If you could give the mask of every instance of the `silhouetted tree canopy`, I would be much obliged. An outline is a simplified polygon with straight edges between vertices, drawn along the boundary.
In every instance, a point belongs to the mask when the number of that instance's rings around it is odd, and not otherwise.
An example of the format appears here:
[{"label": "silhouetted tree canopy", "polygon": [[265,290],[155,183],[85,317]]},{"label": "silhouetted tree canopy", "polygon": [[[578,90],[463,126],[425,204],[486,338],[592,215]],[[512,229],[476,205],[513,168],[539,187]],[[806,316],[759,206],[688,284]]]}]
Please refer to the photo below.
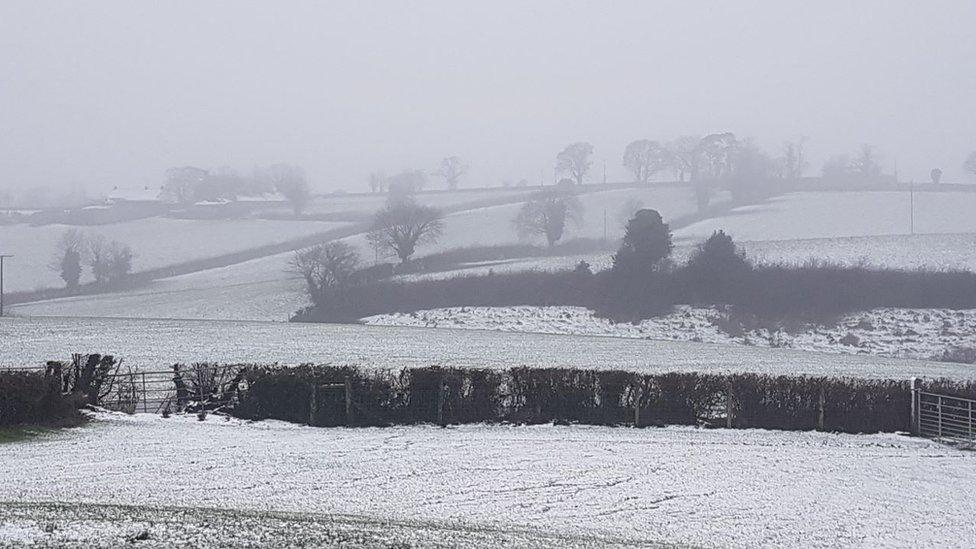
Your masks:
[{"label": "silhouetted tree canopy", "polygon": [[715,232],[694,250],[684,270],[684,281],[689,290],[689,295],[700,301],[706,301],[710,303],[729,302],[741,297],[749,274],[752,268],[744,253],[737,248],[732,238],[723,231],[719,230]]},{"label": "silhouetted tree canopy", "polygon": [[418,245],[435,242],[443,233],[443,216],[439,209],[418,204],[409,198],[401,201],[391,201],[382,209],[375,214],[367,239],[376,250],[389,250],[395,253],[402,262],[406,262],[414,253]]},{"label": "silhouetted tree canopy", "polygon": [[552,246],[561,239],[565,231],[568,222],[578,227],[582,222],[583,208],[578,199],[572,194],[562,189],[555,189],[542,192],[534,196],[521,207],[513,222],[520,238],[528,238],[536,236],[544,236],[548,245]]},{"label": "silhouetted tree canopy", "polygon": [[630,278],[639,277],[656,269],[662,261],[670,256],[673,248],[672,237],[668,224],[664,223],[662,217],[655,209],[641,209],[635,213],[633,217],[628,223],[621,247],[613,257],[612,270],[614,274]]},{"label": "silhouetted tree canopy", "polygon": [[325,306],[333,290],[341,289],[350,283],[359,264],[359,257],[354,248],[345,242],[335,241],[296,251],[290,263],[291,270],[301,276],[305,282],[307,295],[314,305],[321,307]]},{"label": "silhouetted tree canopy", "polygon": [[436,175],[445,179],[448,190],[457,190],[461,177],[467,172],[468,168],[460,158],[456,156],[445,157],[441,162],[440,167],[436,173]]},{"label": "silhouetted tree canopy", "polygon": [[569,145],[557,155],[557,159],[556,168],[559,173],[564,173],[578,185],[582,185],[586,175],[590,168],[592,163],[590,158],[594,150],[591,144],[584,142],[578,142]]}]

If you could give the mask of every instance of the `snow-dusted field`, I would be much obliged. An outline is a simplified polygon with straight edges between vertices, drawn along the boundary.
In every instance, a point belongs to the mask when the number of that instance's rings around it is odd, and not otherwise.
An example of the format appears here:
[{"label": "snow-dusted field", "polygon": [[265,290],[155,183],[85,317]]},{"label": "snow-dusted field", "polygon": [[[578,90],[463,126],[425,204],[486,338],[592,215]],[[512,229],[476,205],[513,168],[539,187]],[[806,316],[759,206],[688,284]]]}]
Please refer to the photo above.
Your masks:
[{"label": "snow-dusted field", "polygon": [[71,353],[99,352],[124,357],[126,364],[135,368],[158,370],[176,362],[214,361],[298,364],[304,362],[357,364],[370,368],[400,368],[432,365],[499,368],[520,366],[618,369],[647,372],[690,371],[723,373],[743,372],[907,379],[913,376],[976,379],[972,365],[886,358],[864,355],[827,354],[776,348],[762,348],[677,341],[483,331],[351,325],[249,322],[107,319],[37,317],[0,319],[0,365],[36,365],[52,359],[67,359]]},{"label": "snow-dusted field", "polygon": [[[0,250],[15,257],[7,262],[5,272],[5,290],[10,291],[29,290],[42,287],[58,287],[63,285],[58,273],[48,267],[56,255],[57,243],[65,230],[73,228],[91,235],[100,234],[111,240],[117,240],[131,246],[134,253],[133,270],[139,271],[280,242],[341,227],[344,224],[327,222],[249,219],[233,220],[184,220],[157,217],[106,225],[88,227],[8,225],[0,227]],[[90,274],[86,268],[84,280],[90,280]]]},{"label": "snow-dusted field", "polygon": [[229,266],[179,276],[160,279],[137,289],[114,293],[55,299],[10,306],[12,314],[23,316],[61,316],[143,318],[285,321],[297,310],[307,304],[302,281],[289,271],[287,263],[290,254],[283,254],[249,261]]},{"label": "snow-dusted field", "polygon": [[755,242],[745,242],[740,245],[752,259],[760,263],[776,263],[801,264],[811,259],[849,265],[862,264],[879,267],[910,269],[920,268],[937,270],[958,269],[976,271],[976,232],[972,233],[878,236]]},{"label": "snow-dusted field", "polygon": [[[193,417],[128,416],[101,414],[93,424],[31,441],[0,446],[0,501],[89,503],[321,513],[376,522],[391,520],[391,532],[401,523],[406,537],[424,524],[436,538],[440,529],[453,531],[459,547],[484,546],[484,537],[465,544],[465,532],[526,532],[525,537],[506,546],[601,546],[608,543],[720,547],[972,547],[976,542],[976,503],[969,495],[976,482],[976,454],[898,435],[842,435],[822,433],[680,428],[641,429],[570,426],[488,426],[321,429],[274,422],[246,423],[214,417],[200,423]],[[65,520],[49,525],[39,516],[9,511],[0,503],[0,535],[12,540],[48,541],[75,531],[118,539],[120,526],[97,529]],[[172,510],[140,525],[153,540],[195,532],[166,520]],[[531,532],[555,537],[532,544]],[[217,526],[227,522],[217,513]]]},{"label": "snow-dusted field", "polygon": [[[107,295],[85,296],[19,305],[14,310],[21,315],[105,316],[147,318],[195,318],[249,320],[284,320],[306,303],[300,286],[288,272],[288,263],[294,254],[283,253],[238,264],[160,280],[145,288]],[[670,187],[636,189],[590,190],[579,197],[587,212],[583,226],[566,237],[603,237],[603,209],[608,210],[608,232],[612,238],[619,237],[622,229],[611,217],[630,198],[640,199],[647,207],[656,207],[667,217],[686,215],[695,210],[690,189]],[[518,239],[511,222],[522,203],[513,203],[458,212],[447,216],[443,238],[435,244],[421,247],[418,253],[422,255],[457,247],[513,243]],[[362,234],[343,239],[359,250],[364,262],[369,263],[376,259]],[[574,258],[548,258],[527,261],[515,269],[538,268],[538,263],[547,261],[555,268],[575,264]],[[373,200],[380,197],[354,197]]]},{"label": "snow-dusted field", "polygon": [[[848,315],[833,327],[818,327],[795,333],[770,328],[746,329],[739,333],[730,334],[728,329],[720,329],[722,314],[713,309],[680,306],[671,314],[635,323],[614,323],[606,319],[595,317],[591,311],[577,307],[461,307],[429,310],[406,314],[377,315],[363,320],[372,325],[467,329],[653,339],[785,348],[831,353],[864,354],[899,358],[928,359],[941,356],[947,349],[968,348],[976,350],[976,310],[955,311],[939,309],[914,310],[902,309],[881,309]],[[976,364],[969,367],[976,378]]]},{"label": "snow-dusted field", "polygon": [[[704,220],[674,232],[676,239],[697,241],[707,237],[715,230],[723,229],[738,241],[788,240],[861,236],[906,235],[911,233],[911,199],[908,192],[801,192],[775,197],[761,204],[735,208],[724,216]],[[965,233],[976,233],[976,192],[915,192],[915,230],[916,234]]]},{"label": "snow-dusted field", "polygon": [[[497,200],[516,200],[536,191],[532,189],[514,189],[503,189],[470,191],[451,193],[447,192],[439,193],[422,193],[415,196],[419,203],[440,208],[452,208],[474,203]],[[387,198],[387,194],[363,195],[330,195],[316,198],[309,204],[307,211],[313,214],[336,213],[368,215],[383,207]]]}]

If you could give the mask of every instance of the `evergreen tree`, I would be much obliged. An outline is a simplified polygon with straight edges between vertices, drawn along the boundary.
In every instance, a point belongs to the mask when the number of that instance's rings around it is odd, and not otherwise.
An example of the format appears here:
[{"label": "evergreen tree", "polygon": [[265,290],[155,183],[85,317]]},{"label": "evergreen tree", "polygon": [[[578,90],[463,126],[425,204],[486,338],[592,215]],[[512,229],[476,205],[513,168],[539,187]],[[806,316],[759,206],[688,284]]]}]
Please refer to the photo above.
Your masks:
[{"label": "evergreen tree", "polygon": [[613,258],[612,272],[628,277],[638,276],[655,270],[671,253],[673,248],[672,237],[668,224],[664,223],[662,217],[656,210],[648,209],[641,209],[635,213],[633,218],[628,222],[622,244],[620,248]]}]

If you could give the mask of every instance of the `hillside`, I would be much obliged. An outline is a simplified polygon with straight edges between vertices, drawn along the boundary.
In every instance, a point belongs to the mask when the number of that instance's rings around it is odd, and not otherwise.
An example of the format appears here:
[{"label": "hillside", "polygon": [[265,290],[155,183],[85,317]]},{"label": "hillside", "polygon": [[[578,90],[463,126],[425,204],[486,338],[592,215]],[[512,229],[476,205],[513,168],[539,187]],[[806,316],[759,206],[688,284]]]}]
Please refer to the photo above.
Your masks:
[{"label": "hillside", "polygon": [[[102,295],[73,297],[19,305],[13,308],[17,315],[126,316],[146,318],[203,318],[269,320],[284,320],[304,303],[300,282],[287,270],[292,253],[288,252],[213,269],[157,280],[139,289]],[[683,187],[665,187],[605,190],[599,187],[589,187],[578,197],[585,208],[583,226],[568,230],[567,237],[603,238],[604,232],[604,211],[607,216],[606,231],[611,240],[622,235],[619,210],[630,199],[640,200],[646,207],[658,209],[667,219],[693,215],[696,209],[691,190]],[[444,236],[435,244],[423,247],[417,252],[421,255],[466,246],[502,244],[516,242],[518,238],[511,221],[522,204],[518,202],[461,211],[447,215],[445,222]],[[377,258],[362,234],[343,239],[358,248],[365,263],[373,263]],[[357,203],[376,197],[358,197]]]}]

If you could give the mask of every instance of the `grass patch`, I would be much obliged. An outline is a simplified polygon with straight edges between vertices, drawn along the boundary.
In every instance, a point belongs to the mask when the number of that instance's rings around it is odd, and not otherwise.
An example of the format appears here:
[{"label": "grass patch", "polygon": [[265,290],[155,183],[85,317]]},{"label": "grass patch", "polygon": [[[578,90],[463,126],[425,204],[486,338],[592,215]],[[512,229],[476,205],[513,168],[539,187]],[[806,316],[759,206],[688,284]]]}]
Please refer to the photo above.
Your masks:
[{"label": "grass patch", "polygon": [[16,443],[47,435],[57,430],[53,427],[33,426],[9,426],[7,427],[0,427],[0,444]]}]

